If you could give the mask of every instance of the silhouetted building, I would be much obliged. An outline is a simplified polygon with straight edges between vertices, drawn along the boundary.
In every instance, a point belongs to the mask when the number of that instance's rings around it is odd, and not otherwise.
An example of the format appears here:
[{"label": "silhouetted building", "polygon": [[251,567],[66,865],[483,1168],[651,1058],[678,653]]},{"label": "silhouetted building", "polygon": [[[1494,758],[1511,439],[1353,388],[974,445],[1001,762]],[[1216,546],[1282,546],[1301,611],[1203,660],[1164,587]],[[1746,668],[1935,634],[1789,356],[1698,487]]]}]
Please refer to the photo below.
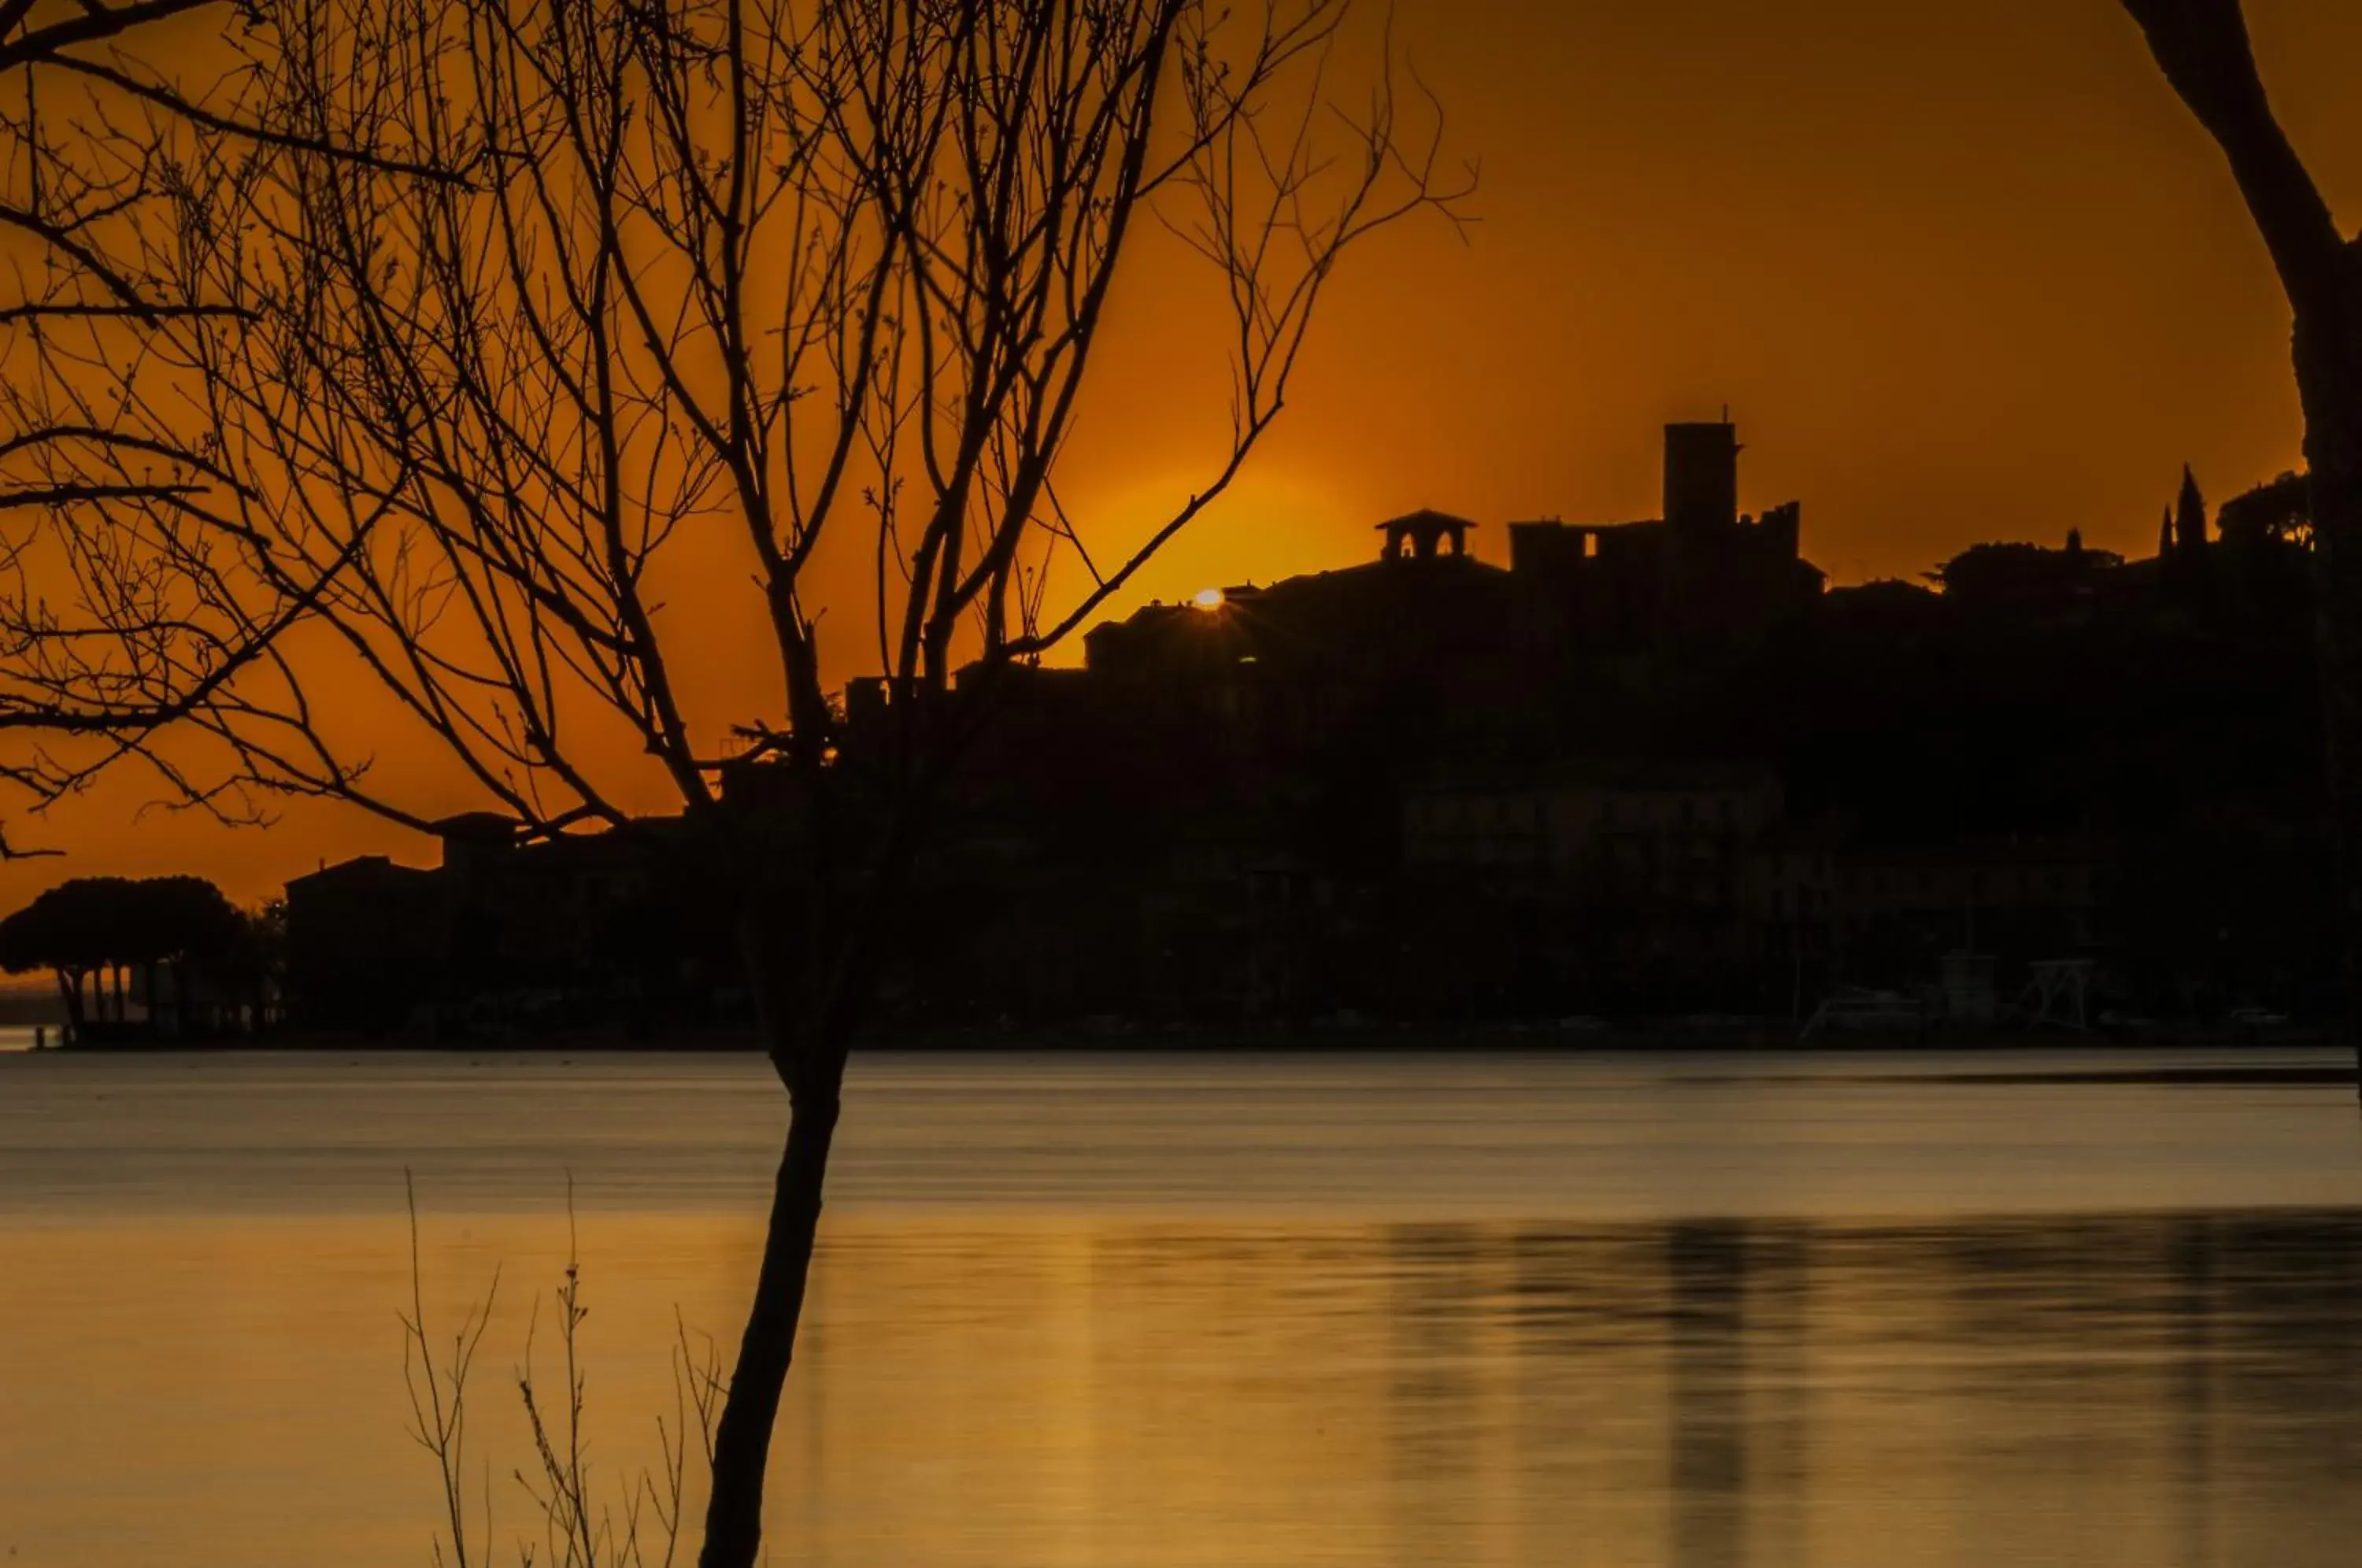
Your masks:
[{"label": "silhouetted building", "polygon": [[1760,765],[1682,764],[1637,759],[1608,762],[1562,762],[1538,768],[1441,774],[1411,788],[1403,808],[1404,877],[1468,927],[1496,931],[1495,941],[1523,950],[1519,977],[1504,985],[1512,1010],[1558,1010],[1645,999],[1665,1006],[1715,995],[1752,976],[1757,935],[1749,900],[1749,856],[1783,814],[1783,794],[1776,775]]},{"label": "silhouetted building", "polygon": [[1510,525],[1512,572],[1531,584],[1524,602],[1529,623],[1562,652],[1639,648],[1692,636],[1752,638],[1808,608],[1823,591],[1824,574],[1801,558],[1801,502],[1783,503],[1759,520],[1738,513],[1738,432],[1727,423],[1668,425],[1666,432],[1662,519],[1614,525],[1574,525],[1553,519]]},{"label": "silhouetted building", "polygon": [[1420,511],[1377,525],[1385,539],[1378,560],[1266,585],[1234,585],[1179,604],[1153,604],[1086,635],[1086,667],[1092,684],[1138,712],[1153,711],[1197,726],[1196,745],[1234,745],[1252,755],[1306,754],[1359,730],[1381,725],[1413,755],[1481,747],[1471,735],[1539,735],[1567,699],[1624,677],[1599,665],[1700,642],[1745,647],[1807,612],[1822,592],[1823,575],[1799,557],[1801,508],[1791,502],[1757,520],[1736,513],[1738,442],[1733,425],[1670,425],[1666,434],[1665,518],[1612,526],[1545,522],[1510,525],[1508,569],[1477,559],[1469,545],[1475,523],[1440,512]]},{"label": "silhouetted building", "polygon": [[1452,558],[1468,556],[1466,535],[1475,525],[1466,520],[1431,510],[1422,510],[1376,525],[1385,536],[1384,560],[1430,560],[1447,552]]},{"label": "silhouetted building", "polygon": [[1476,558],[1467,548],[1468,521],[1424,511],[1381,525],[1385,542],[1376,561],[1262,586],[1236,585],[1178,605],[1151,605],[1085,636],[1086,668],[1096,687],[1131,702],[1291,746],[1346,727],[1388,701],[1419,707],[1435,722],[1502,714],[1504,700],[1525,701],[1534,690],[1515,621],[1510,573]]},{"label": "silhouetted building", "polygon": [[502,1029],[579,1021],[594,1012],[618,1023],[642,1001],[680,988],[679,966],[712,953],[697,928],[711,913],[690,885],[672,886],[682,870],[664,848],[678,831],[678,819],[643,818],[625,829],[525,843],[513,818],[479,812],[435,823],[443,854],[436,868],[410,867],[379,856],[358,857],[288,882],[288,1009],[292,1022],[306,1029],[439,1032],[473,1024]]},{"label": "silhouetted building", "polygon": [[2038,961],[2086,957],[2098,947],[2099,857],[2086,840],[2010,836],[1947,844],[1851,846],[1836,858],[1832,905],[1837,957],[1853,978],[1882,983],[1937,981],[1947,954],[1991,955],[2002,965],[2004,987],[2022,986],[2026,966]]}]

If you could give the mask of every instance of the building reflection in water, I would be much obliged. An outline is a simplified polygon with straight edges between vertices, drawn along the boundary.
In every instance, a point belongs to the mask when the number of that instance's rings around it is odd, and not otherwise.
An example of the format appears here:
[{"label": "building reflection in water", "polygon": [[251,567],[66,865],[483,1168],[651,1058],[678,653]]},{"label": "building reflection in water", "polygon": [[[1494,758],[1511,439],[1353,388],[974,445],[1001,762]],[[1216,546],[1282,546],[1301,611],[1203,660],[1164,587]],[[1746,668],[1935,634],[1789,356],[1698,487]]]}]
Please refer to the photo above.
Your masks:
[{"label": "building reflection in water", "polygon": [[1745,1562],[1749,1434],[1747,1418],[1748,1324],[1748,1238],[1743,1225],[1687,1223],[1670,1227],[1665,1239],[1668,1309],[1671,1535],[1672,1562],[1683,1568],[1715,1568]]},{"label": "building reflection in water", "polygon": [[[781,1518],[887,1519],[913,1563],[988,1562],[979,1530],[1042,1562],[1665,1563],[1694,1568],[2010,1562],[2220,1564],[2341,1562],[2362,1517],[2351,1479],[2362,1439],[2362,1218],[2341,1213],[2020,1220],[1885,1228],[1716,1221],[1581,1230],[1425,1223],[1311,1231],[1116,1224],[1080,1234],[847,1236],[823,1275],[828,1349],[800,1395],[826,1415],[789,1440],[805,1462]],[[833,1521],[797,1542],[821,1562],[854,1561]]]}]

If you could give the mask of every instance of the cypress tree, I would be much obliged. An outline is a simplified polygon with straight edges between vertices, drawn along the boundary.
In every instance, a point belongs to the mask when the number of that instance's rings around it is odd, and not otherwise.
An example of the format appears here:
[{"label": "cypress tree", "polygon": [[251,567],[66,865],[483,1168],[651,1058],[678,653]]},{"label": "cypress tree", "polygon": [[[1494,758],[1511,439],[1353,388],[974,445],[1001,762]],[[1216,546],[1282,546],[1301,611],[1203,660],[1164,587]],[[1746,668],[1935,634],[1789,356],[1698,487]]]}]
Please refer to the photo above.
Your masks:
[{"label": "cypress tree", "polygon": [[2172,525],[2175,545],[2180,553],[2193,558],[2202,553],[2208,538],[2208,519],[2206,503],[2191,469],[2186,464],[2181,489]]}]

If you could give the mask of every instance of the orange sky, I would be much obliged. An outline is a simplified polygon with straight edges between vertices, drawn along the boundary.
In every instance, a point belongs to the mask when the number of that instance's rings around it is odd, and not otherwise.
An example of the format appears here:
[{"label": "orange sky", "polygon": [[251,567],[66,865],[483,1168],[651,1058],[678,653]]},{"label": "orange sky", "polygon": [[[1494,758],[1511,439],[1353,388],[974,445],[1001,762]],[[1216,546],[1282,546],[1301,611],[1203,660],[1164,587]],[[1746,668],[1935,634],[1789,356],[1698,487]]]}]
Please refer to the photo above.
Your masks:
[{"label": "orange sky", "polygon": [[[1482,157],[1485,180],[1466,244],[1434,226],[1387,236],[1340,281],[1283,425],[1234,495],[1152,571],[1139,597],[1178,598],[1209,582],[1262,580],[1363,558],[1377,519],[1426,504],[1478,518],[1477,552],[1499,558],[1503,521],[1539,514],[1616,520],[1656,511],[1659,425],[1730,408],[1747,443],[1741,504],[1804,499],[1805,552],[1840,581],[1911,573],[1980,538],[2057,539],[2076,525],[2093,545],[2144,553],[2187,459],[2216,500],[2296,464],[2301,431],[2287,361],[2287,311],[2219,158],[2163,85],[2115,0],[1989,0],[1951,7],[1846,0],[1399,0],[1398,35],[1451,111],[1453,146]],[[115,787],[79,800],[15,835],[72,849],[70,858],[0,866],[0,910],[65,875],[194,870],[252,900],[326,858],[376,849],[424,863],[433,846],[330,806],[301,806],[268,834],[231,834],[166,815],[130,821],[141,794]],[[1187,483],[1206,403],[1169,367],[1190,326],[1149,259],[1117,303],[1094,404],[1062,486],[1080,516],[1133,517]],[[2362,7],[2350,0],[2250,0],[2257,43],[2281,113],[2349,226],[2362,220]]]}]

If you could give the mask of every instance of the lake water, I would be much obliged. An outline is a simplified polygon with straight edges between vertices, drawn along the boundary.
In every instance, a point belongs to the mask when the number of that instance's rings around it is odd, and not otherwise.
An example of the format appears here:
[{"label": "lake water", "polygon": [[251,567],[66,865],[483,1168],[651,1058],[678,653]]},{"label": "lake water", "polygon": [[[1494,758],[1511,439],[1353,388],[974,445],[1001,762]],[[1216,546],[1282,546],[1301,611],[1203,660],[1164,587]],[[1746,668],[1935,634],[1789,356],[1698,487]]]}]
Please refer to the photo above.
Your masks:
[{"label": "lake water", "polygon": [[[771,1500],[773,1561],[833,1568],[1145,1568],[2105,1564],[2346,1565],[2362,1525],[2362,1122],[2350,1085],[2215,1071],[2332,1060],[2268,1052],[2177,1055],[1514,1057],[874,1056],[855,1068],[807,1331],[778,1435]],[[749,1282],[784,1105],[758,1061],[704,1056],[0,1056],[0,1559],[8,1568],[427,1564],[441,1503],[434,1469],[407,1436],[401,1323],[413,1286],[403,1171],[416,1183],[425,1305],[438,1336],[500,1281],[470,1395],[470,1491],[489,1485],[497,1562],[532,1519],[510,1471],[529,1459],[513,1375],[529,1345],[543,1392],[559,1385],[553,1297],[572,1241],[590,1312],[580,1331],[595,1485],[607,1493],[656,1459],[678,1323],[728,1342]]]}]

